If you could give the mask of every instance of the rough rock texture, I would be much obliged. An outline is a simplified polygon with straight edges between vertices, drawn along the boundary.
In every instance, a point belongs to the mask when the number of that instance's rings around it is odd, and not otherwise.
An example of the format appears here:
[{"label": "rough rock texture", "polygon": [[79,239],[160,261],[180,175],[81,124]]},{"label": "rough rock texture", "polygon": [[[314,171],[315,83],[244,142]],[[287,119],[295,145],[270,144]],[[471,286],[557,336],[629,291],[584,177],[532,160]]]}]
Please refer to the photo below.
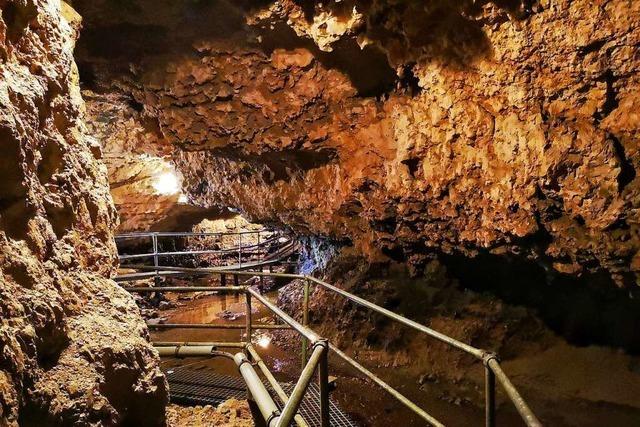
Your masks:
[{"label": "rough rock texture", "polygon": [[241,401],[233,399],[224,402],[216,408],[210,406],[198,407],[182,407],[175,405],[170,405],[167,409],[167,424],[172,427],[192,426],[195,427],[252,427],[254,424],[250,409],[246,401]]},{"label": "rough rock texture", "polygon": [[300,231],[348,240],[374,260],[383,253],[421,268],[433,253],[454,253],[472,257],[480,253],[512,254],[533,259],[548,270],[577,276],[586,271],[606,271],[618,285],[633,286],[640,268],[638,152],[637,77],[640,4],[627,0],[495,1],[384,1],[298,2],[290,1],[171,5],[141,0],[132,3],[126,14],[107,2],[74,1],[87,20],[87,38],[79,55],[89,83],[128,96],[143,108],[145,116],[154,118],[163,137],[177,148],[177,162],[191,201],[206,207],[215,204],[239,207],[254,220],[276,220]]},{"label": "rough rock texture", "polygon": [[[212,220],[205,219],[193,227],[192,231],[196,233],[224,233],[220,235],[195,237],[190,239],[187,243],[189,247],[202,249],[209,248],[213,248],[230,249],[237,248],[240,243],[244,246],[258,244],[258,233],[249,233],[263,230],[265,228],[260,224],[255,224],[251,223],[241,216],[236,214],[223,218]],[[261,242],[263,242],[271,237],[272,233],[268,231],[260,233]],[[243,234],[241,243],[238,241],[238,236],[231,233],[248,233]]]},{"label": "rough rock texture", "polygon": [[0,426],[85,425],[159,425],[163,423],[167,392],[165,380],[159,369],[157,355],[148,343],[148,332],[131,297],[108,278],[114,271],[117,261],[112,236],[117,219],[109,192],[105,168],[99,160],[100,150],[87,136],[81,120],[83,106],[79,91],[77,70],[72,55],[80,18],[69,6],[56,0],[1,0],[0,5],[0,386]]},{"label": "rough rock texture", "polygon": [[210,209],[189,205],[188,196],[181,191],[182,177],[171,161],[172,146],[166,141],[157,127],[157,122],[142,115],[137,105],[131,104],[127,98],[114,94],[99,94],[87,90],[82,93],[87,107],[85,118],[88,130],[96,145],[101,147],[104,161],[107,167],[109,184],[120,221],[117,231],[121,233],[136,231],[163,230],[189,230],[190,226],[206,216],[214,216],[220,213],[220,209]]},{"label": "rough rock texture", "polygon": [[[601,294],[589,295],[583,282],[569,286],[540,287],[541,278],[531,272],[518,281],[518,287],[513,287],[513,279],[485,260],[481,261],[492,274],[472,278],[456,277],[456,272],[473,271],[472,261],[461,260],[462,268],[449,269],[437,261],[428,262],[423,276],[411,276],[405,265],[398,263],[371,263],[349,247],[338,252],[328,267],[315,272],[334,285],[472,345],[498,352],[505,370],[544,425],[572,426],[635,425],[640,418],[640,373],[638,369],[640,345],[640,304],[627,302],[627,293],[620,289],[615,300],[601,287],[595,287]],[[474,419],[454,419],[473,405],[482,411],[484,402],[484,378],[480,362],[456,349],[403,326],[322,288],[314,286],[310,300],[310,326],[394,386],[399,386],[404,394],[449,425],[474,425],[482,422],[481,415]],[[338,377],[336,390],[333,394],[343,407],[362,414],[370,425],[386,426],[391,425],[420,426],[424,423],[385,403],[377,404],[377,388],[364,381],[351,380],[336,364],[330,372]],[[294,282],[279,290],[278,305],[300,319],[302,303],[302,284]],[[499,392],[498,401],[500,424],[521,425],[521,421],[510,403]],[[296,352],[297,344],[291,332],[284,332],[286,339],[279,338],[277,342]],[[626,348],[633,356],[616,348],[610,348],[611,344]],[[494,284],[493,292],[486,293],[486,282]],[[355,388],[366,395],[360,401]],[[452,403],[443,408],[439,401]],[[528,292],[536,297],[522,298]],[[496,257],[495,263],[506,262]],[[428,398],[435,395],[436,403]]]}]

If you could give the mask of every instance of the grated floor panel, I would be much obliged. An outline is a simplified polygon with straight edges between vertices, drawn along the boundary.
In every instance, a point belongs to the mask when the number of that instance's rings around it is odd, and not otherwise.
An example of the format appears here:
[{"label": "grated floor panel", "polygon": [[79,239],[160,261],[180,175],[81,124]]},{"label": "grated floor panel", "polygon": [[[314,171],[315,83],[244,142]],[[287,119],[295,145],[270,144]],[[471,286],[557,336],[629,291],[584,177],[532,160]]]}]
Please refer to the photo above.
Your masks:
[{"label": "grated floor panel", "polygon": [[[246,387],[242,378],[218,374],[208,369],[189,367],[174,367],[165,369],[165,373],[169,382],[171,399],[175,403],[185,404],[208,405],[216,406],[230,398],[246,399]],[[316,383],[311,383],[300,406],[300,413],[311,427],[320,427],[319,388]],[[335,427],[355,427],[358,425],[332,401],[330,401],[330,426]],[[287,383],[281,383],[283,390],[289,395],[293,389],[295,384]],[[265,384],[281,409],[283,404],[268,384]]]}]

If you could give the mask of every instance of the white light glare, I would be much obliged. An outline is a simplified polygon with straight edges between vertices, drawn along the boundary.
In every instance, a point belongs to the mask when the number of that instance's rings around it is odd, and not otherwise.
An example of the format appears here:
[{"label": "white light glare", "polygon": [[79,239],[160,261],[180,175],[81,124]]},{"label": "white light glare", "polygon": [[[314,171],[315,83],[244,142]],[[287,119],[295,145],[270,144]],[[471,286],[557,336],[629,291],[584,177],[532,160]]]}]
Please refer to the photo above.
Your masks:
[{"label": "white light glare", "polygon": [[262,348],[268,348],[271,342],[271,337],[267,335],[263,335],[258,339],[257,344]]},{"label": "white light glare", "polygon": [[153,184],[153,186],[157,193],[163,195],[173,195],[181,192],[179,180],[175,173],[171,172],[164,172],[158,176]]}]

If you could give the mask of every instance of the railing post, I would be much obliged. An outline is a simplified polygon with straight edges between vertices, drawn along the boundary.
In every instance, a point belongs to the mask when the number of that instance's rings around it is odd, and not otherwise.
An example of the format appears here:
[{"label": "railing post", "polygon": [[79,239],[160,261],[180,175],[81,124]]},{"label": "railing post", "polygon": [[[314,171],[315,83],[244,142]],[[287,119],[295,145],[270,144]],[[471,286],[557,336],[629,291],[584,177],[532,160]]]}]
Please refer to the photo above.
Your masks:
[{"label": "railing post", "polygon": [[489,366],[485,365],[485,427],[495,427],[495,375]]},{"label": "railing post", "polygon": [[[303,292],[303,306],[302,308],[303,312],[303,316],[302,323],[305,327],[308,326],[309,320],[309,298],[310,284],[308,278],[305,278]],[[306,366],[307,360],[307,355],[308,341],[306,337],[302,337],[302,348],[301,359],[302,367]]]},{"label": "railing post", "polygon": [[159,272],[158,268],[159,264],[158,249],[158,244],[157,233],[153,233],[152,236],[152,241],[154,260],[154,267],[156,267],[155,272],[155,276],[157,280]]},{"label": "railing post", "polygon": [[260,231],[258,231],[257,234],[257,245],[258,257],[258,261],[261,261],[262,259],[261,255],[260,240]]},{"label": "railing post", "polygon": [[251,344],[252,332],[252,319],[251,294],[245,291],[245,295],[246,317],[246,331],[245,329],[246,336],[246,340],[247,344]]},{"label": "railing post", "polygon": [[321,427],[330,427],[330,413],[329,390],[328,358],[329,350],[329,345],[327,341],[323,339],[323,350],[318,367],[318,377],[320,393],[319,394],[320,401]]},{"label": "railing post", "polygon": [[242,234],[240,233],[237,235],[239,236],[238,251],[238,257],[240,269],[242,266]]}]

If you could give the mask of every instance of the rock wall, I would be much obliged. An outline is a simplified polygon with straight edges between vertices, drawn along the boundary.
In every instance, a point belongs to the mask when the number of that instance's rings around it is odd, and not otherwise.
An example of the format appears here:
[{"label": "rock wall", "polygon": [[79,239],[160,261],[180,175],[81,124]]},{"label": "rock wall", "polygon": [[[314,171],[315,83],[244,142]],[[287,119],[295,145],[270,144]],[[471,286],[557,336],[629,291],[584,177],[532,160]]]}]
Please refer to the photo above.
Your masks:
[{"label": "rock wall", "polygon": [[86,109],[85,120],[89,134],[101,148],[103,161],[107,167],[109,186],[119,217],[118,233],[155,230],[188,231],[192,225],[197,223],[204,217],[221,215],[221,209],[196,206],[189,203],[189,197],[181,190],[182,178],[171,159],[173,150],[157,127],[157,121],[142,114],[136,104],[132,104],[127,97],[111,93],[95,93],[86,89],[82,94],[85,101]]},{"label": "rock wall", "polygon": [[0,266],[0,426],[83,425],[160,425],[164,423],[164,407],[167,402],[167,385],[159,368],[157,354],[148,343],[148,332],[131,297],[111,280],[117,261],[112,235],[117,220],[99,147],[88,137],[82,121],[83,108],[77,71],[72,54],[81,19],[73,9],[57,0],[0,0],[0,7]]},{"label": "rock wall", "polygon": [[[508,254],[531,259],[558,273],[579,276],[585,272],[604,271],[620,286],[634,287],[640,267],[640,237],[638,233],[638,125],[636,105],[640,5],[628,0],[494,1],[348,1],[332,2],[277,1],[158,6],[156,2],[137,0],[124,15],[106,2],[74,2],[88,19],[87,40],[78,54],[88,80],[95,86],[129,96],[157,121],[160,132],[176,149],[174,155],[192,202],[203,206],[222,205],[238,207],[255,221],[274,220],[302,232],[350,241],[372,259],[388,256],[420,268],[435,254]],[[128,42],[133,34],[144,34],[142,41]]]}]

